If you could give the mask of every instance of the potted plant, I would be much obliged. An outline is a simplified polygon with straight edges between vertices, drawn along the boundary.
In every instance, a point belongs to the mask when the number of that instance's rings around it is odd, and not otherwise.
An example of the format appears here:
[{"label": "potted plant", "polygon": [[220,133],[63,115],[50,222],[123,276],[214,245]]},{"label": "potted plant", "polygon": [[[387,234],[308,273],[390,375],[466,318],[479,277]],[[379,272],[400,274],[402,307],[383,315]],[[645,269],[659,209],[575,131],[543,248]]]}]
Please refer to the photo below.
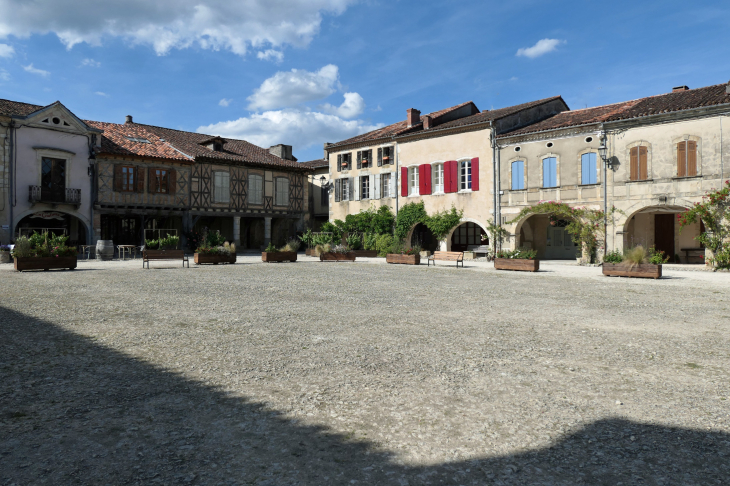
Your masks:
[{"label": "potted plant", "polygon": [[291,238],[282,248],[276,248],[271,242],[262,253],[262,262],[297,262],[297,252],[300,246],[300,241]]},{"label": "potted plant", "polygon": [[386,255],[386,263],[399,264],[419,265],[421,257],[421,247],[418,245],[414,245],[410,248],[406,249],[402,241],[397,241],[392,244],[390,251]]},{"label": "potted plant", "polygon": [[55,269],[75,269],[77,265],[77,251],[75,247],[66,246],[67,236],[50,234],[46,232],[40,233],[34,232],[30,238],[23,236],[19,237],[11,253],[14,259],[15,270],[20,271],[38,269],[46,270]]},{"label": "potted plant", "polygon": [[364,240],[368,239],[368,243],[370,243],[371,239],[367,234],[362,237],[356,233],[352,233],[347,236],[346,241],[349,251],[355,254],[355,256],[372,258],[377,257],[377,252],[374,248],[370,249],[364,249]]},{"label": "potted plant", "polygon": [[11,261],[10,246],[8,245],[0,245],[0,263],[10,263]]},{"label": "potted plant", "polygon": [[494,269],[499,270],[523,271],[536,272],[539,270],[539,260],[536,258],[537,254],[536,250],[521,248],[513,250],[502,250],[498,251],[494,260]]},{"label": "potted plant", "polygon": [[607,254],[602,265],[602,274],[608,276],[617,276],[659,279],[662,275],[662,264],[668,261],[669,257],[664,255],[664,251],[657,251],[653,245],[647,251],[641,244],[626,251],[623,255],[617,251],[612,252]]},{"label": "potted plant", "polygon": [[214,232],[204,231],[202,236],[199,241],[194,253],[194,264],[203,264],[236,263],[236,248],[235,244],[229,244],[219,232]]},{"label": "potted plant", "polygon": [[345,245],[331,245],[327,244],[318,249],[319,253],[320,261],[355,261],[356,255]]}]

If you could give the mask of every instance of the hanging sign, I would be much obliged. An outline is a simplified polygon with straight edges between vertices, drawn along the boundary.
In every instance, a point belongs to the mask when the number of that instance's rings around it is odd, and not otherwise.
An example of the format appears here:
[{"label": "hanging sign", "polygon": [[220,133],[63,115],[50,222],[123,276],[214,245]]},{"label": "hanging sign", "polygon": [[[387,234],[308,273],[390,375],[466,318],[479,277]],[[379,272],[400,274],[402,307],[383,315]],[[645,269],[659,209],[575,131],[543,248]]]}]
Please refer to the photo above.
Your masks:
[{"label": "hanging sign", "polygon": [[58,212],[48,211],[46,212],[41,212],[35,213],[29,217],[32,218],[38,218],[46,220],[52,220],[50,219],[61,220],[65,220],[65,214]]}]

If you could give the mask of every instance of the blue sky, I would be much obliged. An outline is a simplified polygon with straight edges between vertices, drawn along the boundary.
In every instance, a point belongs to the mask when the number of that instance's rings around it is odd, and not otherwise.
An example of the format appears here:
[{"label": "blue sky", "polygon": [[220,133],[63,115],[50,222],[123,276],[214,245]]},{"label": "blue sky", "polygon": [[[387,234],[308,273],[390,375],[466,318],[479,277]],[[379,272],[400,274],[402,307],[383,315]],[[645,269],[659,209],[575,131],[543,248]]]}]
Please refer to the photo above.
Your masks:
[{"label": "blue sky", "polygon": [[663,93],[678,85],[698,87],[730,81],[730,4],[725,1],[541,1],[513,0],[509,2],[463,1],[245,0],[235,2],[204,0],[115,0],[0,0],[0,97],[43,105],[59,100],[82,118],[121,123],[129,113],[137,122],[246,139],[259,145],[292,144],[299,161],[322,157],[322,142],[334,142],[405,118],[405,109],[413,107],[427,113],[472,99],[482,111],[561,94],[572,110]]}]

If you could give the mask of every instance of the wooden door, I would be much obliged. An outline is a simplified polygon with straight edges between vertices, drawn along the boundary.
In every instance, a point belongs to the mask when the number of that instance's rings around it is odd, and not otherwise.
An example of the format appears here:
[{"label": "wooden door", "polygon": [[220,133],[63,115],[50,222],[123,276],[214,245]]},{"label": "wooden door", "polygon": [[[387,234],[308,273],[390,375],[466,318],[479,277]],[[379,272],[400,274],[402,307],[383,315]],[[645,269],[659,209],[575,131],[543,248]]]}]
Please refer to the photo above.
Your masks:
[{"label": "wooden door", "polygon": [[676,216],[673,214],[655,214],[655,248],[664,252],[665,256],[670,256],[670,262],[674,261],[675,250],[674,231],[674,224]]}]

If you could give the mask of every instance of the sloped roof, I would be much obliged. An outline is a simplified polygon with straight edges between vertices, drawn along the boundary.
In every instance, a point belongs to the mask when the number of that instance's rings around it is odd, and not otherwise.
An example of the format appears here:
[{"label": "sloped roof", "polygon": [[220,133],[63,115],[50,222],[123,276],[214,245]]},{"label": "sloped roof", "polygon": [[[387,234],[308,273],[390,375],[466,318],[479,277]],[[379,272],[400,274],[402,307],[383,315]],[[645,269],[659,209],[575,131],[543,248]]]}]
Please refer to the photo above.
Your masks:
[{"label": "sloped roof", "polygon": [[329,167],[329,163],[327,160],[323,159],[315,159],[317,160],[313,160],[304,162],[299,162],[299,166],[304,166],[310,169],[328,168]]},{"label": "sloped roof", "polygon": [[[255,164],[303,169],[297,162],[283,159],[272,154],[266,149],[257,146],[243,140],[231,139],[221,137],[224,142],[223,151],[213,151],[200,144],[218,137],[210,135],[183,131],[136,123],[117,124],[93,121],[86,121],[90,125],[103,130],[101,154],[137,156],[185,161],[204,159],[209,160],[219,160],[225,163],[238,163]],[[150,143],[135,141],[129,138],[148,140]]]},{"label": "sloped roof", "polygon": [[0,99],[0,115],[13,116],[25,116],[44,108],[44,106],[25,103],[8,100],[4,99]]},{"label": "sloped roof", "polygon": [[500,138],[525,134],[591,124],[625,120],[710,106],[730,104],[730,94],[726,93],[727,84],[721,84],[689,90],[668,93],[617,103],[584,109],[561,112],[543,121],[501,135]]}]

